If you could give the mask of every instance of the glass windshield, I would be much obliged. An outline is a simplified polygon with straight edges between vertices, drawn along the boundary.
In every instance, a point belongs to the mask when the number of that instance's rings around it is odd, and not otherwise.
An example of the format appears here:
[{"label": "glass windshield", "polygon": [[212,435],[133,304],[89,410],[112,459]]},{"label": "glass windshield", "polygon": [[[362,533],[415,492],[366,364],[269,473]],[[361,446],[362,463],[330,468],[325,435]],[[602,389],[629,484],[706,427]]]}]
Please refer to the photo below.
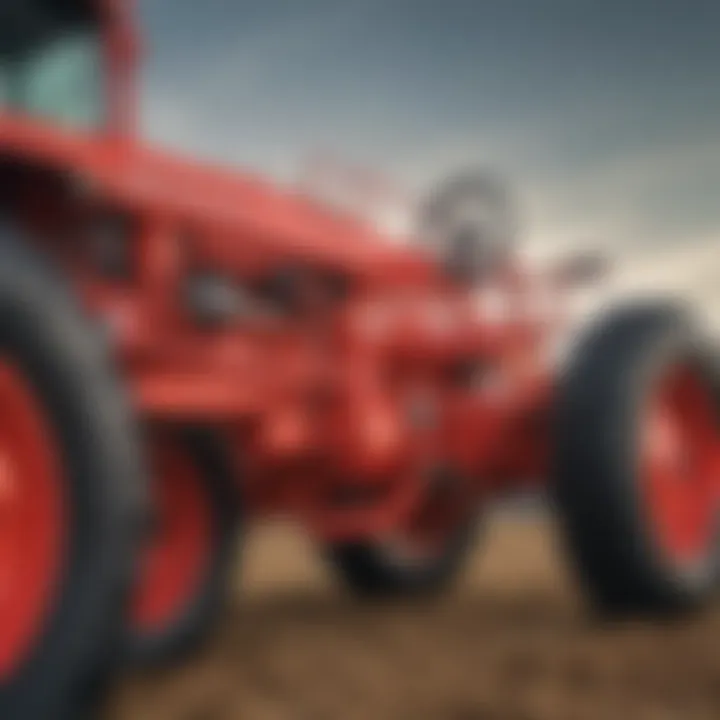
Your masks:
[{"label": "glass windshield", "polygon": [[100,40],[94,32],[85,29],[56,35],[53,39],[8,53],[0,54],[0,106],[72,127],[92,128],[99,127],[104,121],[103,55]]}]

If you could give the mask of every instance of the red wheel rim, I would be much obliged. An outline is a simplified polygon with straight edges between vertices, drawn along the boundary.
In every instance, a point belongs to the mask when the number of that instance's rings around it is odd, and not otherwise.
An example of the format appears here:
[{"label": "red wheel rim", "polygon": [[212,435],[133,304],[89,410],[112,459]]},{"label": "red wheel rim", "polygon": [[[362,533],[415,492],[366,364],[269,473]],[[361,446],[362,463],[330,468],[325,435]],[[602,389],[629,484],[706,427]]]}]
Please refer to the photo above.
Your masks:
[{"label": "red wheel rim", "polygon": [[8,678],[28,659],[47,621],[60,577],[64,550],[65,506],[62,485],[62,471],[57,448],[43,411],[30,385],[12,364],[0,360],[0,678]]},{"label": "red wheel rim", "polygon": [[662,378],[649,405],[643,440],[642,458],[645,492],[650,518],[657,541],[670,560],[681,567],[693,566],[706,560],[713,550],[717,533],[717,502],[720,496],[720,445],[713,397],[711,391],[698,372],[689,367],[675,367]]},{"label": "red wheel rim", "polygon": [[161,632],[178,619],[189,608],[205,581],[213,550],[213,531],[212,514],[202,472],[189,451],[183,448],[178,441],[168,439],[159,443],[155,451],[153,497],[156,516],[154,533],[144,557],[133,612],[134,624],[137,630],[147,633]]}]

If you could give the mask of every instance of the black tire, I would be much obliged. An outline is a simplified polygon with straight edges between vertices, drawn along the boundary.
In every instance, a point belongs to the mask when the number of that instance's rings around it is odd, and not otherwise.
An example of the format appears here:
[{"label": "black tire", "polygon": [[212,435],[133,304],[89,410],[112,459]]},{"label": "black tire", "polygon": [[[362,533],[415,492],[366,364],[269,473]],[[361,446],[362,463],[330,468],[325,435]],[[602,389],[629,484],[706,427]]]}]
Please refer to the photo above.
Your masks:
[{"label": "black tire", "polygon": [[699,337],[689,312],[674,304],[645,303],[612,312],[592,328],[578,344],[560,384],[557,411],[555,469],[551,484],[567,549],[579,577],[600,609],[614,613],[665,612],[680,611],[697,605],[712,594],[717,578],[719,552],[716,534],[703,550],[703,557],[686,563],[673,559],[658,537],[643,490],[640,468],[640,438],[643,409],[663,374],[680,363],[693,369],[710,395],[711,413],[718,407],[719,374],[715,359]]},{"label": "black tire", "polygon": [[0,240],[0,356],[15,366],[41,409],[59,458],[62,490],[66,498],[66,545],[60,578],[53,596],[48,598],[47,615],[27,657],[0,682],[0,716],[5,720],[76,720],[82,717],[94,717],[120,656],[123,620],[142,528],[145,498],[144,471],[133,421],[100,335],[76,304],[69,289],[51,267],[3,230]]},{"label": "black tire", "polygon": [[172,430],[168,432],[192,458],[201,478],[201,491],[206,494],[205,500],[212,528],[211,546],[201,578],[183,603],[160,625],[150,630],[132,621],[127,629],[126,658],[129,663],[139,666],[159,666],[178,663],[199,650],[211,635],[218,622],[223,616],[238,569],[238,550],[240,530],[240,507],[236,479],[223,443],[212,432]]},{"label": "black tire", "polygon": [[479,521],[475,507],[466,507],[464,515],[453,525],[433,552],[405,557],[395,552],[392,545],[371,540],[361,542],[337,544],[328,549],[329,561],[347,587],[356,595],[367,598],[408,598],[433,596],[447,590],[458,577],[475,545]]}]

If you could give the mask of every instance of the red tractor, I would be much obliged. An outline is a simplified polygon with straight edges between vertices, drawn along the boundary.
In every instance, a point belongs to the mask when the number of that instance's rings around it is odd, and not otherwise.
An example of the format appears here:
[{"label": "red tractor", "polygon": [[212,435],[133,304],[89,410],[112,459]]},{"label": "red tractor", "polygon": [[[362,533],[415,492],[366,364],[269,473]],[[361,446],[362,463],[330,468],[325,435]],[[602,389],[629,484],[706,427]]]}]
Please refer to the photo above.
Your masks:
[{"label": "red tractor", "polygon": [[716,421],[718,372],[684,311],[664,302],[616,309],[579,336],[562,367],[547,357],[555,314],[540,307],[512,252],[513,214],[501,184],[469,174],[446,186],[426,204],[421,245],[393,246],[368,224],[262,180],[177,159],[142,145],[133,132],[135,38],[125,3],[99,0],[2,0],[0,10],[0,707],[3,720],[76,718],[93,705],[121,655],[150,663],[173,657],[202,640],[226,596],[239,532],[257,517],[286,516],[302,521],[348,586],[363,596],[406,596],[439,591],[453,579],[469,552],[486,499],[536,478],[554,497],[570,554],[593,598],[604,606],[625,610],[680,610],[696,604],[715,590],[720,456]]}]

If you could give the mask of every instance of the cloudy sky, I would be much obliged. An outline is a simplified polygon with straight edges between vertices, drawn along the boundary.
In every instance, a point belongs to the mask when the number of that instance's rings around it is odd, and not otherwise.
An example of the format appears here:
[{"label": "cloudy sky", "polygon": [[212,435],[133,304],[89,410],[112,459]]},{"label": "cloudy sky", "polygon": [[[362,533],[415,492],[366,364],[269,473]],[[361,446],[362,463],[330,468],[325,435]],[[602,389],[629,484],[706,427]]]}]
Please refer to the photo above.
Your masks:
[{"label": "cloudy sky", "polygon": [[532,237],[540,242],[611,242],[616,245],[650,248],[696,243],[720,242],[720,3],[715,0],[201,0],[139,0],[147,37],[144,93],[146,133],[155,140],[215,160],[243,164],[282,178],[290,177],[309,151],[325,148],[382,168],[411,187],[423,187],[460,165],[487,164],[503,169],[521,188]]}]

